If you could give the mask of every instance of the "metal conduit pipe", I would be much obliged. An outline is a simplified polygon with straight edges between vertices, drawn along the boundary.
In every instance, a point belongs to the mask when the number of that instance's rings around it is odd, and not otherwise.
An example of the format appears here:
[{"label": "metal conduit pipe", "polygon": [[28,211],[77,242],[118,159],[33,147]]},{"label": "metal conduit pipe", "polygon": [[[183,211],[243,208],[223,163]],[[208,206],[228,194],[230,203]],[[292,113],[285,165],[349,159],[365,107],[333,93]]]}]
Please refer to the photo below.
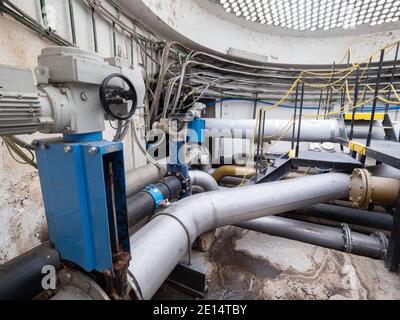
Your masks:
[{"label": "metal conduit pipe", "polygon": [[355,207],[363,209],[367,209],[371,204],[375,204],[390,207],[395,205],[400,193],[400,180],[390,178],[374,177],[367,169],[355,169],[352,174],[349,189],[350,195],[350,199]]},{"label": "metal conduit pipe", "polygon": [[0,265],[0,300],[24,300],[31,299],[43,291],[42,284],[43,275],[41,270],[45,266],[52,266],[57,269],[60,264],[60,260],[58,252],[50,247],[50,244],[47,242],[11,260],[4,264]]},{"label": "metal conduit pipe", "polygon": [[[340,137],[345,138],[347,129],[343,121],[339,119],[303,119],[301,125],[301,131],[300,140],[306,142],[335,142]],[[229,136],[237,138],[252,139],[254,131],[257,125],[257,120],[251,119],[218,119],[206,118],[205,121],[205,128],[208,129],[211,137]],[[292,132],[288,126],[289,121],[286,119],[265,119],[265,130],[264,137],[267,141],[282,136],[281,141],[292,141]],[[362,128],[355,127],[356,138],[366,138],[369,131]],[[383,128],[376,128],[372,133],[374,139],[382,139],[384,136]],[[295,125],[298,127],[298,120]]]},{"label": "metal conduit pipe", "polygon": [[371,167],[366,168],[374,177],[389,178],[397,179],[400,180],[400,170],[397,169],[393,167],[384,164]]},{"label": "metal conduit pipe", "polygon": [[190,173],[189,174],[192,186],[198,186],[202,188],[205,192],[215,191],[220,189],[216,180],[214,177],[205,172],[197,170],[192,170],[188,172]]},{"label": "metal conduit pipe", "polygon": [[251,178],[255,176],[256,172],[255,168],[237,166],[229,165],[225,165],[227,166],[222,166],[218,168],[213,172],[211,176],[215,179],[218,184],[223,178],[228,176],[233,177],[244,177]]},{"label": "metal conduit pipe", "polygon": [[155,165],[150,163],[150,164],[144,166],[133,170],[126,173],[126,177],[127,195],[128,197],[133,195],[139,192],[144,189],[147,185],[155,183],[162,179],[166,174]]},{"label": "metal conduit pipe", "polygon": [[326,204],[319,204],[301,209],[284,215],[286,217],[295,218],[300,215],[301,216],[311,217],[337,221],[344,223],[356,225],[378,229],[382,230],[391,231],[393,227],[393,217],[388,214],[369,211]]},{"label": "metal conduit pipe", "polygon": [[147,224],[130,238],[131,245],[133,249],[133,258],[129,268],[130,276],[137,285],[136,291],[140,293],[140,298],[151,299],[181,259],[187,255],[190,261],[190,248],[194,241],[201,235],[216,228],[266,216],[286,212],[315,204],[348,197],[348,187],[350,179],[348,175],[337,173],[329,173],[320,175],[232,189],[226,189],[197,195],[184,199],[158,214]]},{"label": "metal conduit pipe", "polygon": [[243,180],[243,176],[242,178],[235,177],[231,177],[227,176],[220,180],[219,184],[228,187],[232,187],[230,188],[236,187],[240,185],[244,182],[248,182],[248,179]]},{"label": "metal conduit pipe", "polygon": [[285,238],[315,245],[368,257],[376,259],[384,259],[386,254],[388,244],[386,236],[381,233],[369,236],[359,233],[353,232],[349,230],[326,226],[280,217],[266,217],[254,220],[237,224],[236,226],[249,230],[265,233],[269,235]]},{"label": "metal conduit pipe", "polygon": [[[153,215],[158,208],[158,206],[152,194],[145,190],[142,191],[128,198],[128,223],[130,228],[134,226],[145,218]],[[182,191],[182,181],[178,178],[174,176],[170,176],[165,178],[157,184],[154,184],[154,188],[160,191],[164,200],[168,200],[172,202],[178,198]],[[206,192],[219,190],[220,188],[214,178],[205,172],[193,170],[189,172],[192,185],[198,186]],[[128,184],[127,188],[129,188]]]},{"label": "metal conduit pipe", "polygon": [[[330,220],[329,220],[325,218],[315,218],[311,216],[300,215],[294,214],[286,214],[282,215],[279,215],[285,218],[306,222],[307,222],[319,225],[330,226],[336,228],[342,228],[343,223],[338,221]],[[382,232],[382,234],[384,234],[388,237],[390,237],[391,233],[390,231],[387,231],[379,229],[368,227],[352,224],[349,223],[348,226],[352,231],[358,232],[364,234],[373,234],[377,232]]]},{"label": "metal conduit pipe", "polygon": [[[337,119],[323,120],[307,120],[302,120],[301,141],[318,141],[323,142],[334,141],[341,136],[341,132],[344,132],[344,124]],[[252,139],[254,130],[257,125],[257,120],[251,119],[241,119],[237,120],[227,119],[213,119],[205,119],[205,126],[210,132],[210,136],[221,136],[230,135],[231,137]],[[289,127],[286,133],[285,132],[289,121],[285,119],[267,119],[265,122],[265,131],[264,136],[267,140],[271,137],[275,137],[283,135],[282,141],[292,141],[292,132]]]},{"label": "metal conduit pipe", "polygon": [[[142,191],[128,198],[128,223],[130,227],[134,226],[145,218],[153,215],[158,208],[159,204],[152,193],[145,190]],[[182,181],[178,178],[174,176],[170,176],[165,178],[157,184],[154,184],[154,189],[159,191],[160,200],[166,200],[173,201],[178,198],[182,191]]]}]

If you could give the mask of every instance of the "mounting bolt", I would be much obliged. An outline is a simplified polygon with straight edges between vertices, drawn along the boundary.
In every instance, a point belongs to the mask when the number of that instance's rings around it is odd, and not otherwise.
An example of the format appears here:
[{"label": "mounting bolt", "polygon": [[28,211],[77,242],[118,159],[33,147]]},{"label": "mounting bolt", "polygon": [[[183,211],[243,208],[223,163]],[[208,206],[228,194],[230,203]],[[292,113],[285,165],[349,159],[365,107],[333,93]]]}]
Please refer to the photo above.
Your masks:
[{"label": "mounting bolt", "polygon": [[64,152],[67,153],[71,153],[73,149],[71,145],[68,145],[64,147]]},{"label": "mounting bolt", "polygon": [[65,95],[67,92],[65,88],[61,88],[60,91],[61,94]]},{"label": "mounting bolt", "polygon": [[43,150],[45,150],[49,148],[49,146],[47,144],[43,143],[41,145],[40,143],[40,148]]},{"label": "mounting bolt", "polygon": [[82,91],[80,96],[82,97],[80,98],[84,101],[88,100],[88,95],[86,91]]},{"label": "mounting bolt", "polygon": [[66,273],[66,275],[65,275],[67,280],[70,281],[72,280],[72,275],[70,273]]},{"label": "mounting bolt", "polygon": [[90,147],[88,152],[89,152],[90,155],[97,155],[98,153],[98,148],[96,147]]}]

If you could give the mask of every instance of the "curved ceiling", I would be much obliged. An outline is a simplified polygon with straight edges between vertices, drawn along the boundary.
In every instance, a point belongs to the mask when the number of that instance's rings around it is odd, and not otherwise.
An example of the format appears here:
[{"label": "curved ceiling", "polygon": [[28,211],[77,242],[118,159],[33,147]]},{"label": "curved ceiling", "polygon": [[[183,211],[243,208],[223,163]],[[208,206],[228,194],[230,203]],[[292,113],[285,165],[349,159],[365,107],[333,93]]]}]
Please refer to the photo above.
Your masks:
[{"label": "curved ceiling", "polygon": [[362,60],[376,50],[393,41],[400,39],[400,23],[382,24],[373,28],[369,26],[358,26],[361,28],[346,30],[326,30],[312,32],[308,31],[296,31],[274,26],[268,26],[250,22],[231,14],[226,13],[218,0],[113,0],[116,2],[138,20],[164,39],[171,41],[178,41],[196,50],[200,50],[227,55],[249,60],[254,60],[264,63],[319,64],[330,64],[334,61],[342,60],[349,47],[353,47],[353,60]]},{"label": "curved ceiling", "polygon": [[327,36],[338,35],[364,34],[399,29],[400,11],[400,0],[291,0],[287,1],[281,0],[208,0],[206,1],[198,1],[200,5],[225,19],[256,31],[282,34],[295,34],[303,36],[310,36],[323,35]]}]

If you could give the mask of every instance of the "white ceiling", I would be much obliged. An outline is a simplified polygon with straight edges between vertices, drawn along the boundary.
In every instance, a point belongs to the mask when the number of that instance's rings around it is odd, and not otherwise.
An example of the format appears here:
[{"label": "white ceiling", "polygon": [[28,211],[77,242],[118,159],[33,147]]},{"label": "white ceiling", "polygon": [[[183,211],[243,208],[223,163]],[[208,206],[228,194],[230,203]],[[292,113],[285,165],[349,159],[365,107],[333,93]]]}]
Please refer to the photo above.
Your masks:
[{"label": "white ceiling", "polygon": [[400,0],[288,0],[196,0],[200,5],[223,18],[259,32],[266,32],[271,34],[286,35],[317,36],[366,34],[400,29]]}]

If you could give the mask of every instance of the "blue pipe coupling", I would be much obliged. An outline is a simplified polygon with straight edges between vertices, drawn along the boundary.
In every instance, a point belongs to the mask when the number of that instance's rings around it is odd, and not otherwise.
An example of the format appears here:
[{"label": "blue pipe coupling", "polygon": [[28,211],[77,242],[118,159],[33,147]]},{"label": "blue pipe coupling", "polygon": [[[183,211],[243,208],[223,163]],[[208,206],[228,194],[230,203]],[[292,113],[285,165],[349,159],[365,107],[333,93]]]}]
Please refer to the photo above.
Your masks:
[{"label": "blue pipe coupling", "polygon": [[155,209],[158,209],[160,206],[164,201],[164,196],[160,190],[156,187],[153,185],[148,185],[145,189],[144,191],[150,194],[152,197],[154,201],[155,205]]}]

